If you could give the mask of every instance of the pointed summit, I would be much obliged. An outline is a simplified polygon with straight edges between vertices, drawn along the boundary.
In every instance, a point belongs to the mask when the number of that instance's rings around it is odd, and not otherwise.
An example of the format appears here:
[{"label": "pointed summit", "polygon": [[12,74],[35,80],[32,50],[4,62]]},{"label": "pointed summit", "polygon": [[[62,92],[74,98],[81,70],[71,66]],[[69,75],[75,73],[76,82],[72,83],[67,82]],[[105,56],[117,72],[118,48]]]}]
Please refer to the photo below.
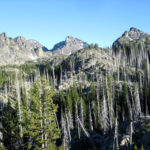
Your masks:
[{"label": "pointed summit", "polygon": [[72,41],[77,42],[78,41],[79,42],[83,42],[83,41],[77,38],[75,38],[71,36],[67,36],[65,40],[66,44],[68,42],[74,42]]},{"label": "pointed summit", "polygon": [[55,45],[54,46],[52,50],[54,54],[57,54],[55,55],[60,54],[69,55],[76,51],[86,47],[87,46],[89,45],[85,42],[79,39],[75,38],[71,36],[67,36],[65,39],[65,41],[60,42]]},{"label": "pointed summit", "polygon": [[45,57],[46,58],[50,56],[51,54],[51,52],[47,53],[44,51],[48,50],[44,47],[38,42],[34,40],[27,40],[23,37],[21,36],[17,36],[19,37],[13,38],[7,37],[6,32],[5,34],[4,32],[0,34],[0,65],[13,64],[22,64],[28,61],[34,61],[40,58],[41,58]]},{"label": "pointed summit", "polygon": [[134,27],[132,27],[128,30],[130,31],[125,31],[122,35],[122,36],[117,39],[113,44],[113,45],[116,44],[120,46],[121,45],[123,44],[121,43],[129,43],[131,41],[135,41],[135,43],[138,39],[138,41],[141,40],[142,41],[146,38],[144,37],[149,37],[150,39],[150,34],[144,32]]},{"label": "pointed summit", "polygon": [[133,31],[134,32],[142,32],[142,31],[134,27],[131,27],[129,31],[129,32]]},{"label": "pointed summit", "polygon": [[24,38],[25,37],[19,36],[15,38],[14,39],[14,40],[17,44],[21,46],[25,44],[26,43],[26,39]]},{"label": "pointed summit", "polygon": [[66,41],[74,40],[75,38],[71,36],[67,36],[65,40]]},{"label": "pointed summit", "polygon": [[2,37],[7,37],[6,33],[4,32],[3,31],[0,35]]},{"label": "pointed summit", "polygon": [[0,39],[3,41],[7,40],[7,36],[5,32],[4,32],[0,34]]}]

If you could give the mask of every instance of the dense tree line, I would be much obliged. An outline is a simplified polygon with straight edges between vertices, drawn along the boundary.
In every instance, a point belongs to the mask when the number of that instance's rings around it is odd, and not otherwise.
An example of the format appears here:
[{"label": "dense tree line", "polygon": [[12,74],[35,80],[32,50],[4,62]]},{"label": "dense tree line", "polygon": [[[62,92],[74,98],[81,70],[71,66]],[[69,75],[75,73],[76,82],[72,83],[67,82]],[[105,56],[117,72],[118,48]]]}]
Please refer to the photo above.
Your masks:
[{"label": "dense tree line", "polygon": [[[2,127],[3,127],[1,131],[3,134],[3,138],[1,142],[3,143],[3,144],[2,148],[12,150],[12,149],[16,150],[20,149],[24,149],[28,150],[33,149],[46,149],[51,150],[56,149],[60,149],[56,144],[56,140],[59,139],[60,135],[60,131],[57,126],[56,121],[55,115],[57,112],[58,106],[54,103],[53,98],[55,93],[54,92],[47,83],[45,78],[43,76],[42,78],[37,80],[37,82],[33,84],[30,90],[30,102],[28,102],[28,98],[23,87],[19,87],[19,91],[15,91],[21,93],[15,93],[20,95],[16,101],[16,103],[14,107],[13,108],[9,99],[7,105],[4,106],[2,120]],[[20,107],[20,111],[18,107]],[[17,104],[20,103],[19,105]]]}]

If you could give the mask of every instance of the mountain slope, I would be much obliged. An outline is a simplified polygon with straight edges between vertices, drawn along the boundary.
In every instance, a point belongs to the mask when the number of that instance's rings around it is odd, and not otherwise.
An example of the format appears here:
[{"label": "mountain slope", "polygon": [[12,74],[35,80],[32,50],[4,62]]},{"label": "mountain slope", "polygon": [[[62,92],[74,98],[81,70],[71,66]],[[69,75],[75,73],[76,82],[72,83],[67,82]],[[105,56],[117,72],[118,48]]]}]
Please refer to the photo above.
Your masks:
[{"label": "mountain slope", "polygon": [[[149,119],[150,109],[150,54],[149,39],[148,34],[132,27],[128,32],[124,34],[116,41],[117,53],[112,53],[115,51],[115,47],[108,49],[103,49],[92,45],[88,47],[74,50],[72,54],[70,55],[71,50],[75,45],[72,38],[56,45],[53,52],[55,55],[51,57],[51,61],[45,61],[45,57],[43,57],[43,62],[30,62],[19,66],[4,66],[0,67],[0,101],[3,107],[9,100],[11,102],[13,108],[17,101],[20,106],[20,115],[24,118],[21,124],[23,128],[23,131],[27,131],[30,118],[26,120],[26,116],[30,116],[32,111],[35,113],[39,112],[41,105],[38,104],[46,105],[45,98],[48,89],[53,89],[55,94],[53,98],[58,107],[58,111],[55,115],[55,119],[60,130],[60,134],[58,142],[67,149],[73,150],[77,149],[88,150],[116,150],[118,145],[120,150],[130,150],[137,146],[139,150],[142,145],[148,150],[149,146],[150,128],[150,123]],[[20,37],[11,41],[6,38],[3,38],[5,45],[11,46],[13,42],[19,47],[17,51],[22,51],[26,44],[26,40]],[[39,48],[37,43],[31,41],[30,47],[38,59],[44,52],[43,49],[37,51],[34,49]],[[37,109],[29,111],[32,106],[36,106],[37,99],[40,91],[44,92],[40,98],[41,103],[37,103]],[[26,132],[22,132],[22,137],[27,137]],[[24,140],[22,147],[26,144],[28,144],[28,141]],[[34,142],[30,137],[31,148]],[[45,83],[48,83],[47,88],[43,88]],[[37,96],[35,96],[35,92],[38,88]],[[2,108],[1,115],[5,114]],[[4,139],[5,145],[7,144],[7,140]],[[41,130],[41,124],[39,124],[39,130]],[[8,126],[4,126],[5,130],[6,131]],[[30,102],[35,99],[34,104]],[[32,95],[31,90],[35,90]],[[71,48],[66,49],[67,45]],[[16,125],[15,129],[19,131]],[[3,137],[7,137],[5,133]],[[37,86],[34,85],[37,81]],[[17,143],[13,142],[14,146]],[[66,53],[60,53],[61,51]]]},{"label": "mountain slope", "polygon": [[13,39],[14,38],[7,37],[6,33],[2,33],[1,35],[0,33],[0,54],[1,52],[0,59],[0,65],[13,64],[23,64],[28,61],[35,61],[42,58],[51,58],[51,55],[57,55],[58,58],[61,53],[61,55],[65,55],[67,56],[83,48],[88,46],[88,44],[76,38],[75,38],[68,36],[65,41],[60,42],[54,46],[52,50],[49,50],[38,42],[39,41],[33,40],[27,40],[23,37],[20,36]]},{"label": "mountain slope", "polygon": [[[48,56],[46,55],[48,54],[44,52],[45,49],[41,44],[36,41],[32,40],[27,40],[23,37],[20,36],[13,39],[8,37],[7,37],[6,33],[2,33],[1,35],[0,33],[0,65],[11,64],[22,64],[26,62],[27,61],[34,61],[39,58]],[[49,54],[47,55],[50,55],[50,51]]]},{"label": "mountain slope", "polygon": [[56,55],[58,54],[69,55],[76,51],[86,47],[89,45],[87,43],[80,40],[76,38],[70,37],[72,36],[67,36],[65,40],[65,41],[60,42],[55,45],[52,50],[54,52],[52,53]]},{"label": "mountain slope", "polygon": [[122,36],[117,39],[113,44],[114,45],[119,45],[120,46],[124,43],[125,44],[129,44],[129,42],[134,42],[132,41],[136,42],[141,41],[142,42],[146,40],[146,38],[150,39],[150,34],[144,32],[134,27],[131,27],[129,31],[125,31],[122,35]]}]

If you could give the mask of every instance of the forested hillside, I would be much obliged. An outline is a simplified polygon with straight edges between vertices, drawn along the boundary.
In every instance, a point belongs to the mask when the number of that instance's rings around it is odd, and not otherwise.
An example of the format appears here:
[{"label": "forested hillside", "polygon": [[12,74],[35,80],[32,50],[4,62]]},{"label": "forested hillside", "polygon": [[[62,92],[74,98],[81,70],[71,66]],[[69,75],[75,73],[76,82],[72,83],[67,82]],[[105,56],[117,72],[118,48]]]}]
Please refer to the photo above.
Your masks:
[{"label": "forested hillside", "polygon": [[57,149],[74,150],[117,150],[132,149],[134,150],[141,149],[150,150],[150,119],[149,115],[150,111],[150,35],[132,27],[129,31],[125,32],[121,37],[114,42],[112,48],[101,48],[96,44],[86,45],[86,47],[75,51],[68,56],[62,54],[51,56],[48,60],[42,59],[38,61],[31,61],[23,64],[7,65],[0,66],[0,99],[1,107],[0,111],[1,115],[0,138],[1,149],[8,150],[16,150],[20,149],[29,150],[37,149],[53,150]]}]

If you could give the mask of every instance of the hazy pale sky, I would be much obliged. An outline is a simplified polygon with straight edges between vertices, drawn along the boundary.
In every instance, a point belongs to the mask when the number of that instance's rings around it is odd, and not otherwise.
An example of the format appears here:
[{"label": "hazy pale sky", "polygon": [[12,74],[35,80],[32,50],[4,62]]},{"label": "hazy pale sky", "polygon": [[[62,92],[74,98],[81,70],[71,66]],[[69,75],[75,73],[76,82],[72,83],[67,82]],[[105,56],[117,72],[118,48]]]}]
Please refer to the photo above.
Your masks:
[{"label": "hazy pale sky", "polygon": [[19,35],[23,36],[27,39],[35,39],[48,48],[52,48],[54,44],[65,39],[66,36],[71,36],[76,37],[89,43],[98,43],[100,47],[104,47],[111,46],[113,41],[121,35],[125,30],[129,30],[130,27],[135,27],[150,33],[150,0],[0,0],[0,32],[6,32],[8,36],[13,37],[19,36]]}]

